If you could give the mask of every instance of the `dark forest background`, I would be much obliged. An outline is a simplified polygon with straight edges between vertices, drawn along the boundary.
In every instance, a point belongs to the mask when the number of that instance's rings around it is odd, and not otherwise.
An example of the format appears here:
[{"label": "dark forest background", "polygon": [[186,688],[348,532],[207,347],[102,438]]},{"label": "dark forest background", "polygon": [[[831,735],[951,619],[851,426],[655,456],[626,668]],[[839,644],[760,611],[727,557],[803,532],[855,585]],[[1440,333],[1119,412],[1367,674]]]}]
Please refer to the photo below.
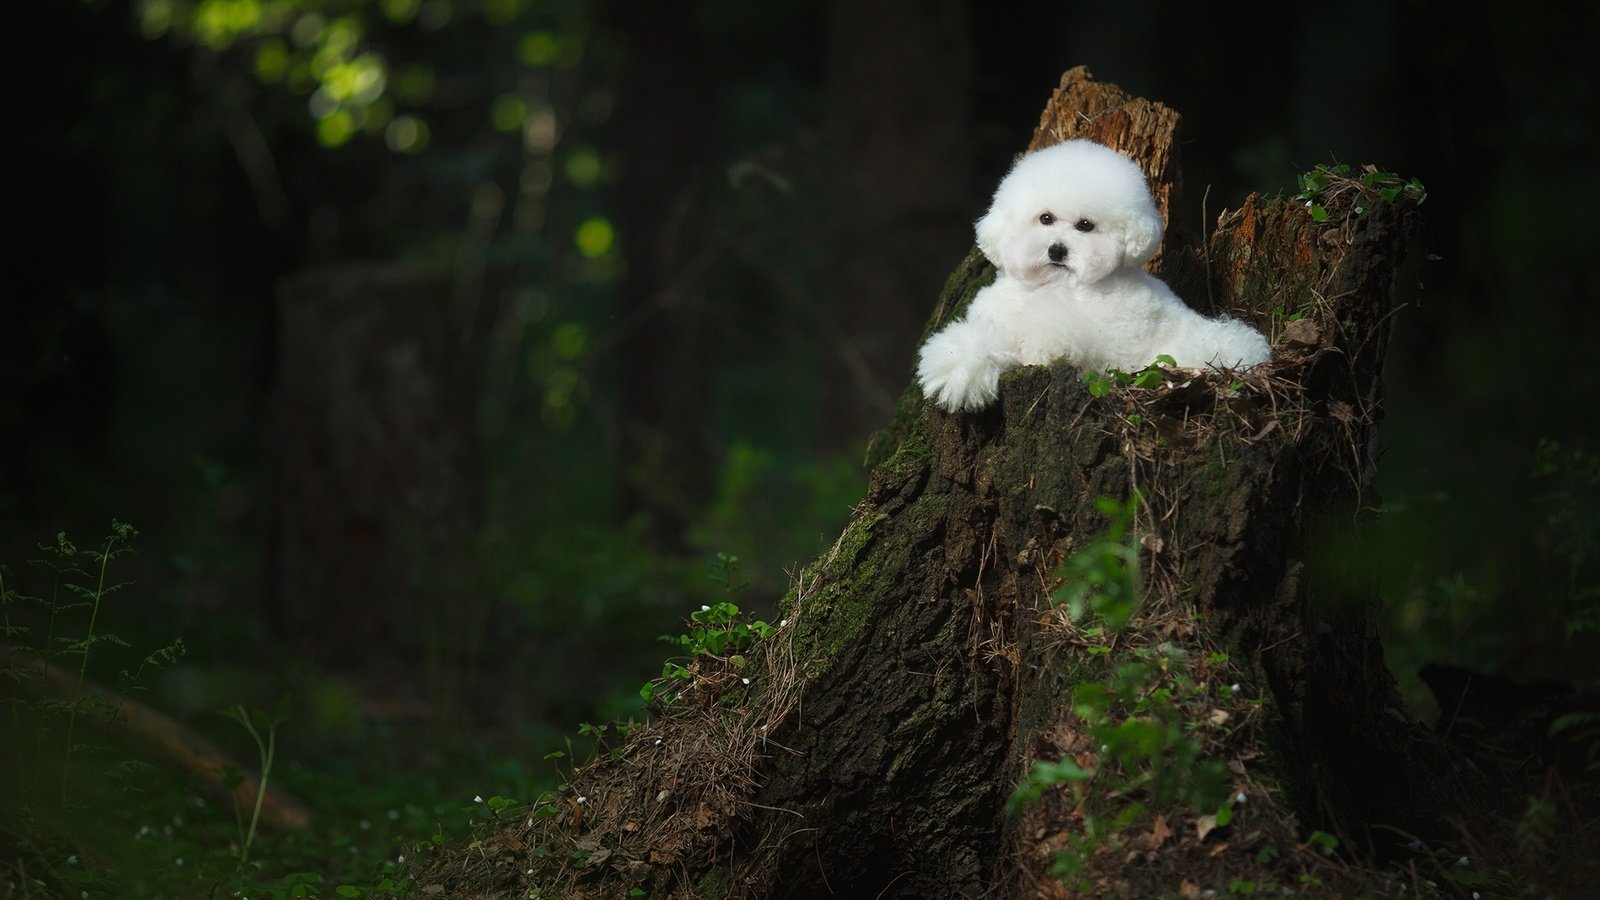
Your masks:
[{"label": "dark forest background", "polygon": [[[100,623],[130,645],[95,647],[89,672],[109,681],[148,648],[183,639],[184,659],[143,679],[148,701],[248,756],[248,737],[215,710],[287,703],[280,748],[290,786],[325,796],[325,831],[359,842],[363,809],[385,806],[381,770],[400,773],[427,823],[469,795],[533,790],[548,775],[539,759],[579,723],[641,714],[638,686],[656,673],[687,613],[719,598],[770,614],[792,571],[829,544],[864,488],[863,450],[910,380],[913,349],[942,282],[971,246],[971,227],[1065,68],[1076,65],[1182,113],[1184,194],[1169,228],[1198,233],[1252,191],[1288,193],[1314,164],[1367,163],[1423,181],[1429,193],[1388,362],[1380,556],[1350,562],[1383,577],[1387,652],[1420,715],[1430,711],[1414,672],[1432,660],[1514,678],[1596,681],[1596,336],[1593,205],[1600,197],[1595,6],[1356,1],[1342,4],[988,3],[936,0],[631,3],[590,0],[22,0],[7,8],[14,227],[0,329],[0,550],[9,588],[47,594],[49,575],[30,563],[61,531],[88,548],[118,519],[142,532]],[[42,606],[15,602],[7,622],[38,624]]]}]

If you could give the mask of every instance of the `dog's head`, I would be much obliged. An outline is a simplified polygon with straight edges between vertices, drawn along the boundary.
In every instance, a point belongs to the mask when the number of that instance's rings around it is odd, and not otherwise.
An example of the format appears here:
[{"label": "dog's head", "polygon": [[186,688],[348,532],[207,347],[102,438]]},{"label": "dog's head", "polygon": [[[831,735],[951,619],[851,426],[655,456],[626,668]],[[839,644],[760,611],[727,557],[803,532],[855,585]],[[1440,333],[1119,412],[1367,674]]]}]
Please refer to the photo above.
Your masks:
[{"label": "dog's head", "polygon": [[978,247],[1007,276],[1039,284],[1061,278],[1086,283],[1096,282],[1122,266],[1137,266],[1154,256],[1162,235],[1162,222],[1142,172],[1133,161],[1110,148],[1085,140],[1074,140],[1033,151],[1019,159],[998,186],[990,209],[976,224]]}]

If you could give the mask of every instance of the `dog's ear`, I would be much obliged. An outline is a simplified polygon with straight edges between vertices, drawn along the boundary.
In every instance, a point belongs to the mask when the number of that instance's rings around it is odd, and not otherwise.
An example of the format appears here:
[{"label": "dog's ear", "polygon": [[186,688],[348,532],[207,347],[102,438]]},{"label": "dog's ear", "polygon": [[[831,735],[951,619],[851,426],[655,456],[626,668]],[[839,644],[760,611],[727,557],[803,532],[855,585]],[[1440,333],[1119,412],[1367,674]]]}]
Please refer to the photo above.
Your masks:
[{"label": "dog's ear", "polygon": [[1129,266],[1142,264],[1154,256],[1159,246],[1163,233],[1163,227],[1159,212],[1152,201],[1125,218],[1122,227],[1123,251],[1123,265]]},{"label": "dog's ear", "polygon": [[1000,247],[1005,227],[1004,218],[997,202],[985,215],[976,222],[975,227],[978,248],[988,260],[998,268],[1004,268],[1000,256]]}]

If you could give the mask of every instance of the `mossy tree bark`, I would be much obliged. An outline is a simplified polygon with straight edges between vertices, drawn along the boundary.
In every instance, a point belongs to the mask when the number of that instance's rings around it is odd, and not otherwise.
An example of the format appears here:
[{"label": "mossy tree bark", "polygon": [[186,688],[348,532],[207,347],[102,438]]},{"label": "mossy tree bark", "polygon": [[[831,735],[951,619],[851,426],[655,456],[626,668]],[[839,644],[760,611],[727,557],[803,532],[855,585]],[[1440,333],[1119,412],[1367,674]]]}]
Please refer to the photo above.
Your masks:
[{"label": "mossy tree bark", "polygon": [[[1149,896],[1189,892],[1249,853],[1269,821],[1335,832],[1347,847],[1373,848],[1390,827],[1425,834],[1466,803],[1441,746],[1403,714],[1374,629],[1372,586],[1347,575],[1329,548],[1348,548],[1371,512],[1381,368],[1395,272],[1406,241],[1408,213],[1400,203],[1371,203],[1352,182],[1317,223],[1299,201],[1254,198],[1220,219],[1204,251],[1169,243],[1158,265],[1183,296],[1209,312],[1224,310],[1270,331],[1276,358],[1264,369],[1237,377],[1169,372],[1159,387],[1094,393],[1071,366],[1027,367],[1005,376],[999,402],[978,414],[948,415],[923,402],[913,384],[871,447],[871,489],[833,549],[805,570],[783,607],[783,625],[745,662],[753,685],[697,683],[608,756],[577,773],[571,792],[586,799],[583,815],[517,833],[515,848],[576,842],[588,860],[586,873],[536,868],[532,883],[589,896],[623,896],[635,884],[658,896],[869,897],[1058,896],[1069,889],[1048,873],[1053,854],[1085,826],[1082,805],[1057,799],[1009,813],[1005,802],[1035,760],[1094,759],[1070,698],[1088,663],[1073,625],[1051,602],[1062,560],[1106,530],[1096,498],[1144,497],[1134,520],[1144,595],[1142,611],[1107,648],[1162,645],[1224,650],[1257,723],[1227,751],[1231,779],[1278,813],[1218,839],[1198,814],[1163,812],[1141,838],[1095,858],[1083,875],[1088,895]],[[1126,95],[1077,69],[1066,74],[1034,138],[1035,146],[1086,136],[1125,151],[1144,165],[1164,209],[1179,188],[1173,111]],[[928,330],[957,316],[993,271],[976,252],[950,278]],[[718,728],[743,737],[707,739]]]}]

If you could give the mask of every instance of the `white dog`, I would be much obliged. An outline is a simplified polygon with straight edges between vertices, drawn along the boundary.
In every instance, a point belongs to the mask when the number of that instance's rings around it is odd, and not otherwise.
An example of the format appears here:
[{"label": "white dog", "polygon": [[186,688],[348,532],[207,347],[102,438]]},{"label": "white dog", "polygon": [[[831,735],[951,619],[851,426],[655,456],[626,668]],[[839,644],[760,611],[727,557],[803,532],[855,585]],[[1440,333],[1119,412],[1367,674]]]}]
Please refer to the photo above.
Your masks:
[{"label": "white dog", "polygon": [[930,337],[920,352],[918,374],[925,396],[949,411],[980,409],[996,399],[1000,374],[1012,368],[1064,360],[1085,370],[1138,371],[1165,354],[1179,366],[1245,368],[1267,361],[1271,352],[1265,337],[1246,324],[1228,319],[1208,319],[1186,306],[1164,283],[1141,269],[1159,246],[1164,227],[1143,175],[1132,159],[1088,140],[1075,140],[1034,151],[1019,159],[997,188],[990,210],[976,224],[978,247],[999,270],[996,280],[977,294],[964,317]]}]

